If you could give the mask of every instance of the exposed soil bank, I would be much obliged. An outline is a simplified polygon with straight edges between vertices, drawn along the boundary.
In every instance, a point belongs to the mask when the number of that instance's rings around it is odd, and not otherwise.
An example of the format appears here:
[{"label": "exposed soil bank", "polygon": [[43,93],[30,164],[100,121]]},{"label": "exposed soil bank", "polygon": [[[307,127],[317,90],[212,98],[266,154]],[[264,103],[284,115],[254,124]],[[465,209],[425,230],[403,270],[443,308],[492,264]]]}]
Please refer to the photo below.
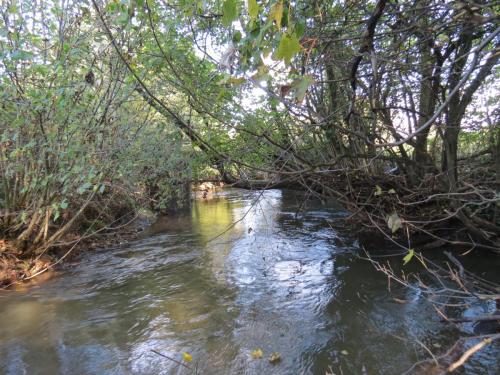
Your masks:
[{"label": "exposed soil bank", "polygon": [[138,218],[129,224],[111,232],[96,235],[82,239],[80,235],[74,234],[67,236],[64,241],[64,245],[59,246],[50,250],[41,256],[37,256],[23,257],[10,240],[0,239],[0,288],[4,289],[22,283],[36,279],[48,279],[54,275],[56,268],[61,264],[61,259],[63,256],[65,261],[75,258],[83,252],[101,249],[121,244],[136,239],[147,223],[146,219],[142,218]]},{"label": "exposed soil bank", "polygon": [[[12,240],[0,238],[0,290],[23,283],[32,282],[36,277],[37,281],[51,278],[56,272],[57,266],[69,260],[73,260],[84,252],[107,248],[128,242],[149,235],[154,234],[156,230],[167,222],[171,225],[176,225],[177,221],[170,216],[161,216],[160,222],[156,224],[156,216],[153,212],[142,213],[129,223],[118,228],[86,237],[83,233],[71,233],[66,235],[60,243],[64,244],[53,248],[41,256],[33,255],[27,256],[25,251],[21,251]],[[219,183],[205,182],[193,185],[193,191],[196,197],[204,199],[211,199],[214,191],[221,188],[223,184]]]}]

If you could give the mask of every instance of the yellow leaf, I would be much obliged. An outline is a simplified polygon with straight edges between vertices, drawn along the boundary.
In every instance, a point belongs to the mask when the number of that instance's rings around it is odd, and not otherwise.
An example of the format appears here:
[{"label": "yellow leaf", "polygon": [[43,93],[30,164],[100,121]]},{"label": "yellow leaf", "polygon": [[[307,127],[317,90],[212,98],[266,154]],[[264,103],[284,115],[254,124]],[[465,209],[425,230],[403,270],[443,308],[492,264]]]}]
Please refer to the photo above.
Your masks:
[{"label": "yellow leaf", "polygon": [[229,79],[229,83],[236,85],[239,85],[245,82],[245,78],[241,77],[230,77]]},{"label": "yellow leaf", "polygon": [[259,348],[251,352],[251,355],[253,359],[258,359],[262,358],[263,354],[263,353],[262,349]]},{"label": "yellow leaf", "polygon": [[192,355],[186,352],[184,352],[183,355],[183,360],[187,362],[191,362],[193,359]]},{"label": "yellow leaf", "polygon": [[281,361],[281,354],[278,352],[274,352],[270,355],[269,360],[269,362],[272,363],[276,363],[280,361]]},{"label": "yellow leaf", "polygon": [[270,18],[274,19],[276,22],[277,28],[279,29],[281,28],[281,24],[283,12],[283,2],[284,1],[280,0],[272,6],[270,10],[269,17]]},{"label": "yellow leaf", "polygon": [[405,265],[409,262],[410,262],[414,255],[414,251],[413,249],[409,249],[408,253],[403,259],[403,265]]}]

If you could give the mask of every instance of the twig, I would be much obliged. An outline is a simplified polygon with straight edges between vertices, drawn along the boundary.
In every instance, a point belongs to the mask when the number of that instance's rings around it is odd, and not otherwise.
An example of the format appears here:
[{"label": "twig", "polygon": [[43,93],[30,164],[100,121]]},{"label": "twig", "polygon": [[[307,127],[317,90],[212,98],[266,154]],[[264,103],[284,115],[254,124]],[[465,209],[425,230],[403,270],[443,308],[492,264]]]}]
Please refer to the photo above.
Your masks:
[{"label": "twig", "polygon": [[487,321],[500,321],[500,315],[483,315],[474,317],[452,318],[443,317],[442,321],[446,321],[456,323],[466,322]]},{"label": "twig", "polygon": [[186,364],[173,358],[161,353],[160,352],[153,349],[149,349],[152,350],[150,351],[162,357],[172,361],[182,366],[191,370],[192,370],[192,368]]},{"label": "twig", "polygon": [[481,349],[495,340],[500,339],[500,334],[496,334],[498,335],[491,336],[483,340],[466,351],[457,361],[452,364],[447,368],[447,372],[452,372],[463,365],[467,360],[468,358]]}]

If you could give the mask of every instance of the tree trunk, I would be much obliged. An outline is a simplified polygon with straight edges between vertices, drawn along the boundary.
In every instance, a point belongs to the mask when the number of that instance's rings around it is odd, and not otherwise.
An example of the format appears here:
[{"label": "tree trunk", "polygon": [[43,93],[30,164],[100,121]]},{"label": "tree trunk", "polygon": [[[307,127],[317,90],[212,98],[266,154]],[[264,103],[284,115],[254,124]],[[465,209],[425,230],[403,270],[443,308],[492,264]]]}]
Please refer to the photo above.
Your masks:
[{"label": "tree trunk", "polygon": [[[500,197],[500,128],[495,129],[496,133],[495,157],[495,163],[496,183],[496,189],[497,197]],[[500,224],[500,199],[497,198],[494,216],[494,224]]]},{"label": "tree trunk", "polygon": [[[438,93],[434,83],[434,73],[435,59],[432,54],[433,41],[427,34],[420,36],[420,51],[421,55],[420,66],[420,77],[419,108],[419,113],[418,122],[416,126],[418,128],[425,124],[433,114],[436,106]],[[431,126],[429,126],[416,135],[414,158],[417,165],[417,171],[418,177],[422,177],[429,165],[433,163],[427,149],[427,141]],[[424,21],[422,27],[424,31],[427,26],[427,21]]]}]

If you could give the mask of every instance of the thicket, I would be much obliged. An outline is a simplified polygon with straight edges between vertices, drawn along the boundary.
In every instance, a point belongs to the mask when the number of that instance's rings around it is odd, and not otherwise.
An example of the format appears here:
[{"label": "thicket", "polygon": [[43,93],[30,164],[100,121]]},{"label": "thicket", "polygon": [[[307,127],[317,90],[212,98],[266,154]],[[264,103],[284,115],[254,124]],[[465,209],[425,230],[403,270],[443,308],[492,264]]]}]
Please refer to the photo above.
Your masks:
[{"label": "thicket", "polygon": [[[405,265],[413,258],[440,288],[429,287],[419,274],[397,276],[387,264],[372,260],[376,267],[396,282],[416,289],[439,306],[438,313],[445,318],[473,300],[499,302],[498,286],[469,273],[450,252],[446,266],[435,264],[421,254],[422,249],[459,247],[467,253],[480,250],[487,256],[500,251],[500,111],[499,106],[500,6],[496,1],[386,0],[368,1],[254,0],[3,0],[0,4],[0,277],[4,260],[10,257],[36,258],[53,248],[126,223],[144,205],[162,212],[185,203],[190,181],[214,179],[245,188],[300,187],[310,196],[334,197],[352,211],[351,219],[402,247]],[[500,336],[495,334],[470,350],[451,366],[461,366],[470,355]],[[434,358],[433,368],[452,372],[447,355]]]},{"label": "thicket", "polygon": [[3,235],[40,253],[76,225],[91,231],[114,222],[122,214],[149,199],[155,209],[167,209],[185,193],[184,182],[211,177],[243,187],[300,186],[311,195],[336,197],[354,212],[357,220],[409,249],[408,241],[422,249],[449,244],[498,252],[500,231],[500,140],[498,99],[499,5],[489,1],[398,1],[356,2],[257,0],[171,1],[134,0],[130,1],[12,1],[2,1],[0,38],[2,103],[1,112],[1,228]]},{"label": "thicket", "polygon": [[[123,63],[99,29],[100,25],[79,2],[40,1],[4,1],[0,7],[0,151],[0,254],[26,257],[39,256],[51,248],[63,244],[67,246],[81,238],[118,227],[134,217],[139,209],[144,206],[160,211],[186,204],[186,182],[193,178],[193,166],[197,161],[190,144],[180,136],[179,132],[143,100]],[[67,234],[76,234],[72,240],[68,242]]]}]

